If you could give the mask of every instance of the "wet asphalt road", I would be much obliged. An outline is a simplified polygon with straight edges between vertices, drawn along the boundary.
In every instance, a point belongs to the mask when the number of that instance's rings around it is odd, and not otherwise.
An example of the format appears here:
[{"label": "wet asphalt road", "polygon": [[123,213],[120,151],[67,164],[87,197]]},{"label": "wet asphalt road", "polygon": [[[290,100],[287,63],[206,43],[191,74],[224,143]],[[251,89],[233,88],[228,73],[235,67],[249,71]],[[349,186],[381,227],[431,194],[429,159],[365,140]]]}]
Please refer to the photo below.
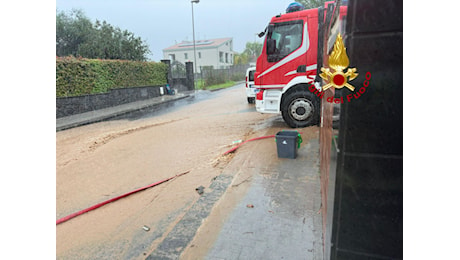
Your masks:
[{"label": "wet asphalt road", "polygon": [[[272,135],[287,128],[280,115],[257,114],[253,104],[247,104],[242,83],[231,88],[217,91],[196,91],[187,98],[120,116],[107,121],[84,126],[57,133],[57,218],[61,217],[116,195],[186,170],[190,173],[155,189],[150,189],[69,221],[57,227],[57,259],[161,259],[178,259],[183,252],[184,259],[248,259],[268,259],[265,254],[271,252],[266,248],[274,248],[281,243],[286,251],[278,250],[279,258],[291,259],[308,253],[309,257],[321,252],[319,247],[321,223],[317,213],[320,199],[315,152],[301,150],[297,161],[279,160],[276,155],[276,143],[269,139],[244,145],[235,155],[226,157],[220,156],[235,140]],[[233,198],[216,204],[230,210],[225,214],[213,210],[214,206],[224,193]],[[318,133],[318,128],[303,129],[303,138],[306,143]],[[239,227],[236,237],[226,236],[235,224]],[[205,186],[204,194],[200,196],[196,192],[197,186]],[[248,212],[247,203],[255,204],[255,208]],[[227,225],[220,220],[229,218]],[[202,226],[204,219],[210,226]],[[147,226],[151,229],[147,233],[143,226]],[[191,244],[194,239],[203,241]],[[208,230],[200,233],[199,229]]]},{"label": "wet asphalt road", "polygon": [[[209,191],[213,179],[220,174],[232,157],[222,157],[222,153],[230,148],[234,140],[246,139],[261,126],[266,126],[266,120],[269,116],[257,113],[253,105],[247,103],[243,84],[239,84],[234,87],[218,91],[198,91],[188,98],[118,117],[114,119],[81,126],[62,131],[56,132],[56,220],[116,196],[187,171],[187,175],[153,189],[149,189],[78,217],[57,226],[56,233],[56,251],[57,259],[142,259],[152,253],[168,232],[200,197],[195,189],[200,186],[205,186],[205,193]],[[145,225],[151,228],[148,232],[141,228]],[[239,172],[236,168],[233,173]]]},{"label": "wet asphalt road", "polygon": [[166,114],[172,112],[189,105],[197,103],[214,98],[217,94],[237,88],[241,88],[241,84],[238,84],[230,88],[213,91],[201,90],[196,90],[190,93],[190,97],[172,102],[169,102],[154,106],[138,110],[138,111],[128,113],[109,119],[109,121],[118,120],[128,120],[132,121],[141,119],[145,119],[157,116]]}]

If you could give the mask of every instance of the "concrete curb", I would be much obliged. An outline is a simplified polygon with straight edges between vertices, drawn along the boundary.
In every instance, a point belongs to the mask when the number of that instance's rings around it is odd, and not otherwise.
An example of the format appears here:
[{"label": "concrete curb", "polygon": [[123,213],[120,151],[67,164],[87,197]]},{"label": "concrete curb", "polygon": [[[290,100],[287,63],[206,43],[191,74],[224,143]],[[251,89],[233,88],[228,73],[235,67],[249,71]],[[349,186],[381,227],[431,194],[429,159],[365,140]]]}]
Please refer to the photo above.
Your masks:
[{"label": "concrete curb", "polygon": [[190,97],[190,94],[178,94],[173,96],[163,96],[141,101],[133,102],[103,109],[92,111],[70,116],[60,118],[56,119],[56,131],[60,131],[84,125],[98,122],[102,121],[131,112],[139,110],[145,108],[158,105],[163,104]]}]

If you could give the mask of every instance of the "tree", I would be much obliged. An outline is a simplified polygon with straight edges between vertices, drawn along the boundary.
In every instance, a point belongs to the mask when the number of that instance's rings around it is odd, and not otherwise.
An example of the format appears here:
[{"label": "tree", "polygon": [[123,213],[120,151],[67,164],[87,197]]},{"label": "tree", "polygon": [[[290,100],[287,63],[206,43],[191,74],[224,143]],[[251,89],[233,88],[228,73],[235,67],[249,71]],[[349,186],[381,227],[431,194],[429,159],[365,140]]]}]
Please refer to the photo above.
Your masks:
[{"label": "tree", "polygon": [[317,8],[321,6],[324,6],[324,3],[327,1],[331,1],[329,0],[298,0],[297,2],[302,4],[303,6],[304,4],[305,9],[308,9]]},{"label": "tree", "polygon": [[246,45],[245,50],[240,54],[235,54],[234,57],[234,63],[235,65],[240,64],[247,64],[250,62],[255,62],[258,56],[261,54],[262,50],[262,43],[252,42],[247,42]]},{"label": "tree", "polygon": [[233,63],[234,65],[247,64],[249,63],[247,54],[243,53],[239,54],[234,54],[234,63]]},{"label": "tree", "polygon": [[242,52],[244,53],[248,55],[248,56],[252,58],[252,57],[256,57],[257,58],[261,53],[262,49],[262,45],[261,43],[253,42],[248,42],[247,41],[245,50]]},{"label": "tree", "polygon": [[63,12],[58,13],[56,16],[56,56],[66,56],[70,55],[77,56],[78,50],[79,45],[87,41],[93,33],[93,28],[91,22],[84,14],[81,10],[73,9],[68,16]]},{"label": "tree", "polygon": [[63,12],[58,13],[56,17],[56,56],[63,56],[71,55],[89,58],[112,59],[135,60],[147,60],[147,56],[150,52],[148,47],[141,38],[126,30],[122,31],[120,28],[112,26],[105,21],[101,22],[96,20],[94,26],[81,10],[72,10],[69,16]]}]

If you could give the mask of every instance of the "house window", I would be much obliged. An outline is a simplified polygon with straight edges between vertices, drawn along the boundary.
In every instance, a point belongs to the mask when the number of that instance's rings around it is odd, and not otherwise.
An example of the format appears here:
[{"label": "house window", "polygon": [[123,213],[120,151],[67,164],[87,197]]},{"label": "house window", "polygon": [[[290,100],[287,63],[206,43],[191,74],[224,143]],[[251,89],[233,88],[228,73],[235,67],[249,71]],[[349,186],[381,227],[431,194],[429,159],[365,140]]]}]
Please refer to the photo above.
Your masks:
[{"label": "house window", "polygon": [[229,63],[228,57],[228,53],[225,53],[225,62],[228,63]]},{"label": "house window", "polygon": [[201,52],[198,52],[198,58],[202,59],[201,58]]},{"label": "house window", "polygon": [[222,62],[223,64],[224,60],[223,52],[219,52],[219,58],[220,62]]},{"label": "house window", "polygon": [[187,61],[188,57],[188,54],[186,53],[184,53],[184,57]]}]

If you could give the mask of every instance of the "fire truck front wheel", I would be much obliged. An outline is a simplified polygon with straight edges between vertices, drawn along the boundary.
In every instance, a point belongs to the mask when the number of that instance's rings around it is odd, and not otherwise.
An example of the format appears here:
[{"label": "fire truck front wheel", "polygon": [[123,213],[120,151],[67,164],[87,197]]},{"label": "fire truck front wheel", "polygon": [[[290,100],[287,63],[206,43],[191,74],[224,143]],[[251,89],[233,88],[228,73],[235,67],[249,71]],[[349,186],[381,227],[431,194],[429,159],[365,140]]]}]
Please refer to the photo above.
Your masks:
[{"label": "fire truck front wheel", "polygon": [[287,93],[283,100],[281,110],[283,119],[290,127],[295,128],[300,128],[308,126],[318,124],[319,109],[319,105],[318,98],[310,92],[303,89],[298,89],[291,92]]}]

